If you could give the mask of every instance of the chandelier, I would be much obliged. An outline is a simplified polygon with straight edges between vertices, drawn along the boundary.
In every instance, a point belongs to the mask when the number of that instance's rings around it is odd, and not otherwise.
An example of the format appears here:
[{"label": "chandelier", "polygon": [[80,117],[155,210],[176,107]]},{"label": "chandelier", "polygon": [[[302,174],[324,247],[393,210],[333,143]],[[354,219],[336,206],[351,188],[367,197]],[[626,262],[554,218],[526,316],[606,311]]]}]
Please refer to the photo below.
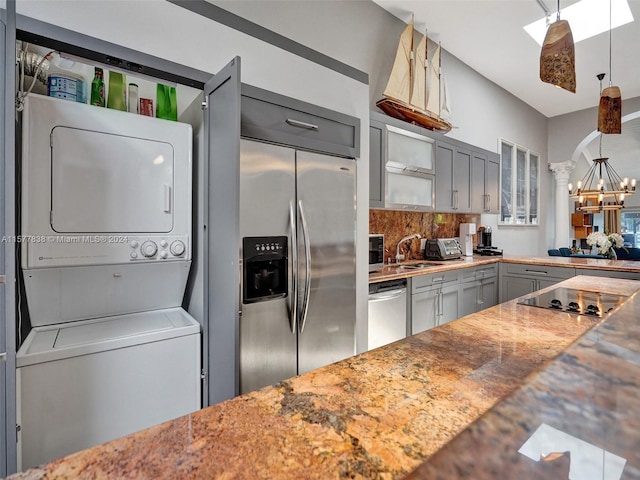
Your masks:
[{"label": "chandelier", "polygon": [[[636,179],[622,178],[609,163],[608,158],[602,156],[602,131],[600,131],[599,140],[599,149],[598,158],[593,159],[593,163],[581,181],[578,181],[575,192],[572,183],[568,184],[570,198],[578,202],[577,211],[600,212],[606,210],[618,210],[624,208],[625,197],[634,194],[636,189]],[[601,73],[596,76],[600,83],[600,91],[602,91],[602,81],[605,75]]]},{"label": "chandelier", "polygon": [[634,194],[636,189],[636,179],[621,178],[615,170],[609,163],[607,158],[602,156],[602,133],[600,133],[599,142],[599,158],[595,158],[592,165],[582,180],[577,183],[575,192],[572,184],[568,184],[570,198],[578,202],[578,211],[599,212],[606,210],[617,210],[623,208],[625,197]]}]

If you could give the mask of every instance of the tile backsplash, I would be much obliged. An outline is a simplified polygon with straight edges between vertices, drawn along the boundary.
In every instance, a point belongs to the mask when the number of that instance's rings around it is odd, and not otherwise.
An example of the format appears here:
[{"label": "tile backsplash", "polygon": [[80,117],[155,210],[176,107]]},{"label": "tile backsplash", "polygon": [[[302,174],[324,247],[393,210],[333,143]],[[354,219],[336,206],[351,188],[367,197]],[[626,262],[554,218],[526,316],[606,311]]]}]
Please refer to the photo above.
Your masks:
[{"label": "tile backsplash", "polygon": [[[369,234],[385,234],[385,264],[389,258],[395,259],[396,247],[399,240],[405,236],[418,232],[424,239],[459,237],[459,224],[464,223],[475,223],[479,228],[480,214],[433,213],[429,212],[413,212],[369,209]],[[423,259],[423,253],[420,248],[420,242],[417,238],[410,242],[410,251],[405,247],[403,251],[407,260]],[[474,237],[474,246],[477,242]]]}]

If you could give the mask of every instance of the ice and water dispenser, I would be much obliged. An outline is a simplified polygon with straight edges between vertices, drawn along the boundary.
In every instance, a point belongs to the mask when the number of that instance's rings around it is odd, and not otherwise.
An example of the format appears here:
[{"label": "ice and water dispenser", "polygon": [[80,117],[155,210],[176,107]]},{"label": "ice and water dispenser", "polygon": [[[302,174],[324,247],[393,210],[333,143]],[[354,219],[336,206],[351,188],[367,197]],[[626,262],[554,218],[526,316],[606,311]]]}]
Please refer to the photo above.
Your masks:
[{"label": "ice and water dispenser", "polygon": [[287,236],[272,236],[270,237],[243,237],[243,303],[247,304],[277,298],[286,297],[288,293],[287,264]]}]

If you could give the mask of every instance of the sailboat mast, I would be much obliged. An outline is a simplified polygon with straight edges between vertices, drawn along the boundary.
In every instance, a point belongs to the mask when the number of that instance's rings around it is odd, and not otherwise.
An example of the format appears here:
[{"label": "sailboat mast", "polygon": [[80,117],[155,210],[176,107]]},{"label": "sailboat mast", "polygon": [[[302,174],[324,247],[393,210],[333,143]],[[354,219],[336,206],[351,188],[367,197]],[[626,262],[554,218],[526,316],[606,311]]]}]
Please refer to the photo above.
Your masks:
[{"label": "sailboat mast", "polygon": [[415,51],[415,65],[413,77],[411,99],[411,105],[423,111],[426,109],[427,88],[426,90],[428,64],[427,55],[427,43],[428,41],[426,31],[425,35],[421,38]]}]

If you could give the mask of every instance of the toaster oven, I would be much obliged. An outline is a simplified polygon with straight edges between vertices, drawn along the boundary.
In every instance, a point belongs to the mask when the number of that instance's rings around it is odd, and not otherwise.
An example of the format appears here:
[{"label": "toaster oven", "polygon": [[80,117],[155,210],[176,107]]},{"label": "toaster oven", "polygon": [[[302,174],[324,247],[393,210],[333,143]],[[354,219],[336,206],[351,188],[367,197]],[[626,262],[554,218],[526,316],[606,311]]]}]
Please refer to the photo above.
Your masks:
[{"label": "toaster oven", "polygon": [[425,259],[436,260],[445,260],[461,258],[461,251],[458,243],[455,238],[450,238],[448,239],[430,239],[426,241],[424,255]]}]

